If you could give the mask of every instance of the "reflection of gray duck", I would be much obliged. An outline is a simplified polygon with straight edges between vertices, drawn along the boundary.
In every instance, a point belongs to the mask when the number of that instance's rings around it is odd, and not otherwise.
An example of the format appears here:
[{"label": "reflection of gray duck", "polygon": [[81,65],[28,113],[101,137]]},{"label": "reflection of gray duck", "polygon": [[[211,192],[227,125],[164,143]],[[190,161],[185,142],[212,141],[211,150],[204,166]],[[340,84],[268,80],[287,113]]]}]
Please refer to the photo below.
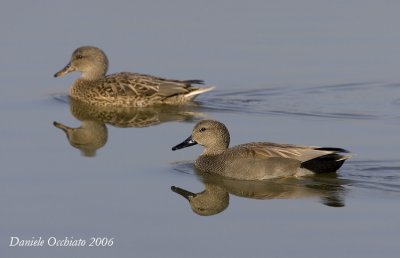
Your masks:
[{"label": "reflection of gray duck", "polygon": [[96,121],[92,121],[82,121],[80,127],[76,128],[72,128],[65,125],[61,123],[55,122],[53,123],[55,127],[59,128],[65,132],[70,145],[81,150],[84,156],[96,156],[96,150],[102,147],[106,144],[107,140],[107,129],[104,123],[100,123]]},{"label": "reflection of gray duck", "polygon": [[206,190],[199,193],[193,193],[187,190],[178,187],[172,186],[171,190],[185,197],[189,202],[193,211],[197,214],[202,215],[214,215],[221,212],[227,208],[229,204],[229,194],[247,198],[264,200],[271,199],[287,199],[320,198],[322,203],[328,206],[335,207],[344,207],[344,196],[345,190],[342,186],[342,182],[335,177],[335,174],[326,174],[328,177],[324,175],[320,175],[313,177],[293,178],[295,177],[274,179],[261,181],[238,180],[211,174],[203,174],[203,172],[197,170],[196,173],[199,174]]},{"label": "reflection of gray duck", "polygon": [[344,206],[344,196],[345,190],[342,185],[349,182],[337,178],[337,174],[333,173],[319,174],[312,177],[302,177],[298,178],[294,177],[280,178],[259,181],[242,180],[238,180],[220,176],[218,175],[205,173],[199,170],[196,170],[196,174],[200,175],[204,184],[215,184],[220,186],[232,195],[254,199],[291,199],[310,198],[319,197],[325,205],[335,207],[340,207]]},{"label": "reflection of gray duck", "polygon": [[150,107],[136,108],[122,108],[98,107],[70,98],[70,109],[73,116],[82,121],[87,120],[96,120],[100,122],[112,125],[116,127],[133,127],[138,128],[152,126],[171,121],[187,121],[191,122],[204,116],[203,114],[197,111],[195,105],[189,106],[190,105],[184,106],[155,105]]},{"label": "reflection of gray duck", "polygon": [[229,133],[225,125],[217,121],[209,120],[203,120],[195,126],[190,137],[180,144],[176,145],[172,150],[184,148],[192,145],[199,144],[205,147],[204,152],[199,156],[195,162],[195,167],[204,171],[221,175],[227,177],[245,180],[260,180],[278,177],[297,176],[309,175],[316,173],[334,172],[340,168],[344,162],[350,156],[340,154],[348,151],[338,148],[294,145],[263,142],[257,142],[244,144],[229,148],[229,144],[230,138]]},{"label": "reflection of gray duck", "polygon": [[217,185],[211,184],[205,184],[205,190],[199,193],[193,193],[184,189],[178,187],[172,186],[171,190],[175,192],[186,198],[189,202],[193,211],[197,214],[203,216],[215,215],[221,212],[227,208],[229,204],[229,195],[227,191],[223,188]]}]

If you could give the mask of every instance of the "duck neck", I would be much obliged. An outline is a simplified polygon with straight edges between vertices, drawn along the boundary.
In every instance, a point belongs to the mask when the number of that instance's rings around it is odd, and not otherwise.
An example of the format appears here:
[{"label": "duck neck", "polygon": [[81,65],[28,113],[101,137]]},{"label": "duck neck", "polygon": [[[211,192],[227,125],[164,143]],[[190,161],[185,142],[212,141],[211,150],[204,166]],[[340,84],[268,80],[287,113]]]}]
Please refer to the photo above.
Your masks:
[{"label": "duck neck", "polygon": [[219,155],[223,153],[228,147],[229,146],[221,145],[214,145],[216,146],[209,147],[204,150],[203,155]]},{"label": "duck neck", "polygon": [[102,68],[103,67],[99,67],[97,68],[93,68],[87,71],[82,72],[80,79],[87,80],[96,80],[100,79],[104,77],[106,73],[106,69]]}]

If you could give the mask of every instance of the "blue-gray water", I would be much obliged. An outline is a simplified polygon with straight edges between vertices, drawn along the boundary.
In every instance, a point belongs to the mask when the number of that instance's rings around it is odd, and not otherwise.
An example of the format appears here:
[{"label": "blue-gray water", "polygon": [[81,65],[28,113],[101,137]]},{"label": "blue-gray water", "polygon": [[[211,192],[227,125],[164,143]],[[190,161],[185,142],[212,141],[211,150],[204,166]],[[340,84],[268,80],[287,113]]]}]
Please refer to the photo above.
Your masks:
[{"label": "blue-gray water", "polygon": [[[399,1],[385,1],[179,1],[72,1],[4,2],[0,11],[0,84],[1,147],[0,152],[0,253],[4,257],[318,257],[397,257],[400,250],[400,161],[399,156],[400,60]],[[206,217],[195,214],[185,199],[170,190],[172,185],[195,193],[202,192],[208,184],[196,176],[190,165],[202,150],[197,146],[174,152],[169,149],[189,136],[194,123],[203,117],[222,121],[230,128],[232,145],[259,140],[287,143],[341,147],[352,151],[353,157],[333,176],[268,182],[248,185],[222,180],[213,183],[229,192],[229,205],[215,215]],[[53,120],[72,127],[80,127],[83,114],[72,113],[65,94],[77,74],[55,79],[51,76],[64,66],[75,47],[91,43],[105,50],[110,60],[110,72],[133,71],[180,79],[203,79],[217,89],[198,98],[199,105],[182,110],[150,111],[115,120],[110,115],[106,129],[96,126],[99,134],[107,134],[107,139],[85,153],[70,145],[64,133],[53,126]],[[100,237],[114,238],[113,247],[9,247],[12,235],[24,239],[56,237],[60,239]]]}]

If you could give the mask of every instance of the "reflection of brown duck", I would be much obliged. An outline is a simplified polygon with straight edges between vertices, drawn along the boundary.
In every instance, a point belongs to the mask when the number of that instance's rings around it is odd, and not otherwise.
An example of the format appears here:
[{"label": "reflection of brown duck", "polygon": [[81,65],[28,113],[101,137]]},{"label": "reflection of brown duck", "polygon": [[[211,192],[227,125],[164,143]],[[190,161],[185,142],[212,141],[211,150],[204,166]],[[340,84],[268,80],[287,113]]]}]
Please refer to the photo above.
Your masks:
[{"label": "reflection of brown duck", "polygon": [[185,197],[189,202],[193,211],[197,214],[204,216],[210,215],[214,215],[221,212],[227,208],[229,204],[229,194],[247,198],[264,200],[269,199],[288,199],[311,198],[320,198],[323,204],[333,207],[343,207],[344,203],[343,196],[345,191],[342,185],[344,182],[336,178],[336,174],[332,173],[328,174],[299,178],[283,178],[259,181],[237,180],[210,174],[206,174],[197,170],[196,172],[204,184],[205,190],[198,193],[194,193],[178,187],[172,186],[171,190]]},{"label": "reflection of brown duck", "polygon": [[139,108],[120,108],[98,107],[70,98],[70,110],[74,117],[81,121],[88,120],[95,120],[118,127],[134,127],[138,128],[151,126],[172,121],[193,121],[199,119],[205,115],[196,111],[196,107],[194,104],[190,106],[181,106],[157,105],[149,107]]},{"label": "reflection of brown duck", "polygon": [[53,122],[54,126],[64,131],[70,144],[72,146],[81,150],[83,155],[91,157],[96,155],[96,150],[102,147],[106,144],[107,140],[107,129],[104,123],[100,123],[96,121],[92,121],[82,121],[80,127],[74,128],[69,127],[61,123],[57,122]]},{"label": "reflection of brown duck", "polygon": [[70,110],[74,117],[81,121],[81,126],[77,128],[72,128],[58,122],[53,122],[54,126],[63,130],[66,134],[69,141],[72,146],[81,150],[84,156],[95,156],[97,149],[102,147],[106,144],[108,136],[108,132],[105,124],[109,124],[117,127],[136,127],[138,128],[156,125],[166,122],[175,121],[193,121],[203,116],[201,113],[197,112],[194,104],[190,106],[173,106],[163,105],[140,108],[122,108],[98,107],[81,102],[70,98]]}]

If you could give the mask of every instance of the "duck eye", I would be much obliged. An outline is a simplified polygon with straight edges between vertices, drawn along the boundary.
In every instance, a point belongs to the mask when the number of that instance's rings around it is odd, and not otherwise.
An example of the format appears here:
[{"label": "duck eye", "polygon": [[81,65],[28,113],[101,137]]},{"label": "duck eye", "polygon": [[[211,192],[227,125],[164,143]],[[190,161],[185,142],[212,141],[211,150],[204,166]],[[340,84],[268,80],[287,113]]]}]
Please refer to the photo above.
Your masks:
[{"label": "duck eye", "polygon": [[206,130],[206,128],[203,127],[198,130],[201,132],[207,131]]},{"label": "duck eye", "polygon": [[76,59],[82,59],[84,57],[82,55],[78,55],[77,54]]}]

